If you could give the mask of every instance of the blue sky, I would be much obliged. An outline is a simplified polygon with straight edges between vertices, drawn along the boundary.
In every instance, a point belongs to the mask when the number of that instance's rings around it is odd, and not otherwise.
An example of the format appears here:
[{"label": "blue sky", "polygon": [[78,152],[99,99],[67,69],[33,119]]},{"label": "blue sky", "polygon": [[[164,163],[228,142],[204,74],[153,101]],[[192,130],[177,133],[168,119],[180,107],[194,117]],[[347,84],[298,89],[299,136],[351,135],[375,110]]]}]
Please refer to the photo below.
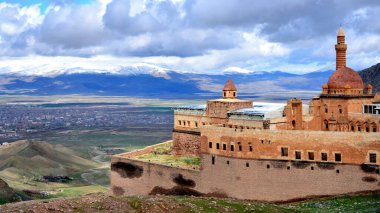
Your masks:
[{"label": "blue sky", "polygon": [[149,64],[183,72],[212,73],[219,73],[227,71],[249,72],[262,71],[283,71],[298,73],[335,69],[335,50],[336,34],[340,25],[344,26],[348,48],[348,66],[359,70],[380,62],[380,0],[337,0],[333,1],[325,0],[290,0],[286,1],[280,0],[265,1],[257,0],[83,0],[76,1],[64,0],[51,1],[22,0],[0,1],[0,70],[9,70],[22,72],[26,69],[39,69],[53,70],[79,67],[83,69],[112,69],[137,64]]},{"label": "blue sky", "polygon": [[49,5],[54,4],[62,4],[66,3],[79,4],[77,5],[83,4],[87,4],[92,2],[95,0],[49,0],[51,1],[47,0],[6,0],[0,2],[4,2],[12,4],[19,4],[23,6],[40,5],[41,12],[45,12]]}]

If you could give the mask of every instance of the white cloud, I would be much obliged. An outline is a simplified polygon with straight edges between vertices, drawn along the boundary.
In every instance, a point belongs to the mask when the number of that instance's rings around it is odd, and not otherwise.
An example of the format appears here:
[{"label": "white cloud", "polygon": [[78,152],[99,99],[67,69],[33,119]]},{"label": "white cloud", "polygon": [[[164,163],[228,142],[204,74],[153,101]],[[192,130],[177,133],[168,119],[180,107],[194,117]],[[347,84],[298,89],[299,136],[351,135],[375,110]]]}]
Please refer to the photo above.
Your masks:
[{"label": "white cloud", "polygon": [[336,30],[342,21],[346,31],[348,46],[348,64],[358,70],[379,62],[380,48],[380,17],[378,13],[380,4],[375,1],[366,1],[339,0],[325,3],[309,0],[303,1],[293,0],[285,2],[281,0],[269,3],[261,1],[243,0],[238,3],[224,0],[98,0],[88,4],[51,4],[45,12],[41,12],[38,5],[24,6],[17,4],[0,3],[0,55],[3,59],[0,63],[2,70],[34,72],[38,69],[27,69],[31,67],[39,67],[43,70],[56,69],[75,66],[85,69],[108,70],[127,64],[142,63],[155,64],[162,67],[187,72],[202,72],[217,73],[233,70],[242,72],[278,70],[299,73],[334,68],[335,53],[334,49]]}]

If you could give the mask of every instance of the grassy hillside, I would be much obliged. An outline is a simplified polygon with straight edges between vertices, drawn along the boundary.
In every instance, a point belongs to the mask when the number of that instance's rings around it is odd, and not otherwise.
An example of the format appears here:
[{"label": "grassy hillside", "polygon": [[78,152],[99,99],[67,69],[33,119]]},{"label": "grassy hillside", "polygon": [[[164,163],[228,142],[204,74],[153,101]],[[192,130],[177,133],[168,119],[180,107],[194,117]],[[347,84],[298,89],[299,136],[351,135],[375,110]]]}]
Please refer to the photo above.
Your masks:
[{"label": "grassy hillside", "polygon": [[0,206],[0,211],[9,212],[17,211],[22,212],[32,209],[36,212],[152,212],[156,213],[165,212],[207,212],[211,213],[224,212],[312,212],[380,212],[380,194],[348,196],[333,198],[326,198],[286,204],[278,204],[230,199],[207,198],[203,197],[173,196],[150,196],[128,197],[113,197],[103,193],[98,193],[84,196],[78,198],[54,199],[47,201],[38,201],[17,203]]},{"label": "grassy hillside", "polygon": [[[36,180],[42,177],[40,176],[49,175],[53,176],[62,175],[73,176],[87,169],[93,168],[99,165],[95,162],[79,157],[75,152],[60,145],[54,145],[44,142],[18,141],[5,146],[0,146],[0,178],[4,179],[9,184],[14,188],[18,189],[22,189],[26,188],[31,189],[46,189],[47,184],[41,183]],[[58,186],[63,184],[57,183],[47,185],[50,187]]]},{"label": "grassy hillside", "polygon": [[380,63],[377,64],[361,71],[359,73],[361,76],[366,86],[367,83],[372,84],[373,88],[374,93],[375,92],[380,90]]},{"label": "grassy hillside", "polygon": [[11,188],[9,186],[6,182],[1,179],[0,180],[0,204],[2,204],[10,202],[20,201],[20,198],[17,196],[15,191]]}]

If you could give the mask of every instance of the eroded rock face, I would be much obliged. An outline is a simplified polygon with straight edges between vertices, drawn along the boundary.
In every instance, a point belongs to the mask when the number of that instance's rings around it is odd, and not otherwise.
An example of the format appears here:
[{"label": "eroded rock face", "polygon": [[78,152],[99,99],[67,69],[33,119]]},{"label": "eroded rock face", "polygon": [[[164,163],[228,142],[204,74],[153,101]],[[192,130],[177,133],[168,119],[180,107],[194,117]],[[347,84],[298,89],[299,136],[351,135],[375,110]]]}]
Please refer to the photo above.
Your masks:
[{"label": "eroded rock face", "polygon": [[143,172],[143,168],[137,165],[130,163],[118,162],[111,164],[111,171],[117,172],[121,177],[126,178],[138,178],[142,176]]},{"label": "eroded rock face", "polygon": [[113,194],[117,196],[121,196],[124,195],[125,192],[123,188],[122,187],[114,186],[113,185],[112,190]]},{"label": "eroded rock face", "polygon": [[379,166],[376,165],[362,164],[361,167],[362,170],[367,173],[379,173]]},{"label": "eroded rock face", "polygon": [[195,187],[196,183],[193,180],[184,178],[182,174],[177,174],[173,179],[173,183],[174,181],[177,185],[189,187]]},{"label": "eroded rock face", "polygon": [[317,166],[321,169],[324,169],[331,170],[335,169],[335,164],[333,163],[327,163],[327,162],[325,163],[321,162],[317,162]]},{"label": "eroded rock face", "polygon": [[182,196],[186,195],[191,196],[202,196],[203,194],[193,189],[187,188],[189,187],[177,186],[173,187],[169,189],[166,189],[162,187],[158,186],[157,186],[153,188],[149,194],[150,195],[159,195],[157,194],[165,195],[169,195]]},{"label": "eroded rock face", "polygon": [[362,180],[365,182],[376,182],[377,180],[377,178],[369,176],[365,176],[367,177],[363,177]]}]

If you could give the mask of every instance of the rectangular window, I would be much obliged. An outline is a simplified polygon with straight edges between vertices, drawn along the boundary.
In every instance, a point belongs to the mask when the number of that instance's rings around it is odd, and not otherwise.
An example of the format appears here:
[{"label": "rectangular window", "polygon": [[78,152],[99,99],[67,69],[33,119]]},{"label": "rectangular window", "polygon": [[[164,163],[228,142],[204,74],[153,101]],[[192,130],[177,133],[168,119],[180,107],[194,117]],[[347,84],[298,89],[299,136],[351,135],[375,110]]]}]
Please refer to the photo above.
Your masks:
[{"label": "rectangular window", "polygon": [[321,153],[321,160],[323,161],[327,161],[328,159],[328,157],[327,153]]},{"label": "rectangular window", "polygon": [[253,150],[253,148],[251,144],[249,146],[249,151],[252,152]]},{"label": "rectangular window", "polygon": [[376,157],[377,159],[377,157],[375,153],[370,153],[369,155],[369,159],[370,163],[376,163],[377,161]]},{"label": "rectangular window", "polygon": [[220,144],[218,143],[216,143],[216,149],[220,149]]},{"label": "rectangular window", "polygon": [[335,153],[335,161],[337,162],[341,162],[342,161],[341,157],[341,153]]},{"label": "rectangular window", "polygon": [[301,160],[301,151],[296,151],[295,154],[295,159],[297,160]]},{"label": "rectangular window", "polygon": [[214,166],[215,162],[215,156],[212,156],[212,163]]},{"label": "rectangular window", "polygon": [[198,127],[198,123],[196,122],[195,121],[195,126]]},{"label": "rectangular window", "polygon": [[373,132],[377,132],[377,129],[375,128],[373,128]]},{"label": "rectangular window", "polygon": [[243,145],[239,144],[239,151],[242,151],[242,146]]},{"label": "rectangular window", "polygon": [[281,156],[283,157],[287,157],[288,155],[288,148],[284,147],[282,147],[281,150]]},{"label": "rectangular window", "polygon": [[227,148],[226,144],[223,144],[223,150],[226,150],[226,146]]},{"label": "rectangular window", "polygon": [[181,125],[181,121],[179,119],[178,123],[179,121],[179,125]]},{"label": "rectangular window", "polygon": [[212,146],[212,142],[209,142],[209,147],[211,150]]},{"label": "rectangular window", "polygon": [[308,159],[310,160],[314,160],[314,152],[308,152]]},{"label": "rectangular window", "polygon": [[234,145],[230,145],[231,152],[232,151],[234,151]]}]

